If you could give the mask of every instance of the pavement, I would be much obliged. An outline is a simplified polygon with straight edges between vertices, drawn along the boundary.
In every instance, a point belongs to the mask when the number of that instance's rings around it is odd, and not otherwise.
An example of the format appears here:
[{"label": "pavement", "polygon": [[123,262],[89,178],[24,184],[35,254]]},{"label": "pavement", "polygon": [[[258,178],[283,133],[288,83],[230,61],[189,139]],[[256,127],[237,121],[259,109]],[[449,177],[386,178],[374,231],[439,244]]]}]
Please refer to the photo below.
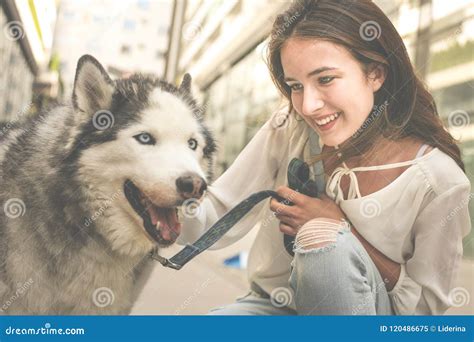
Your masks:
[{"label": "pavement", "polygon": [[[132,310],[132,315],[205,315],[213,308],[223,306],[234,302],[236,298],[248,292],[247,271],[224,266],[223,261],[228,258],[244,250],[249,250],[257,232],[255,229],[241,240],[229,247],[215,251],[206,251],[194,259],[179,271],[163,267],[157,263],[152,272]],[[448,310],[446,315],[474,315],[474,270],[474,260],[464,259],[462,265],[460,275],[453,286],[460,288],[459,297],[453,297],[457,306]],[[183,247],[175,245],[164,250],[162,255],[169,258]]]}]

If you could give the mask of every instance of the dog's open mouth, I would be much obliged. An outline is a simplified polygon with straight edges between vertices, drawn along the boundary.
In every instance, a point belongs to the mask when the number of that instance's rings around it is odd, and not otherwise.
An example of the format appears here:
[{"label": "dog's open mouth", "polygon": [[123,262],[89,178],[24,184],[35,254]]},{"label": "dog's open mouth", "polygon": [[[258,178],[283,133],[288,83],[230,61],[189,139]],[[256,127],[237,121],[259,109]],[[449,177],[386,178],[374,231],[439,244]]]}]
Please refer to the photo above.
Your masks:
[{"label": "dog's open mouth", "polygon": [[177,215],[177,208],[174,207],[170,208],[160,207],[152,203],[150,199],[146,197],[144,193],[131,181],[127,180],[124,184],[124,192],[127,199],[132,207],[143,220],[143,225],[147,233],[160,245],[167,246],[175,242],[180,233],[181,225],[179,222]]}]

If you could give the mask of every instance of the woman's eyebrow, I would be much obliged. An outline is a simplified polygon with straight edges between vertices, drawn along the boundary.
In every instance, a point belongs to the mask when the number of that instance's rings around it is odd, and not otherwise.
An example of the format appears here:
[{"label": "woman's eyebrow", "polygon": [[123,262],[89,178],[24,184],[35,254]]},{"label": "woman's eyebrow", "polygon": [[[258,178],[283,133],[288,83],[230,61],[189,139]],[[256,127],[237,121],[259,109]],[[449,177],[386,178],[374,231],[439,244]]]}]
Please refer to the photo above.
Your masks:
[{"label": "woman's eyebrow", "polygon": [[[330,70],[337,70],[337,68],[333,67],[324,66],[319,68],[318,68],[314,70],[307,74],[307,78],[308,78],[317,74]],[[294,81],[296,80],[290,77],[286,77],[285,76],[284,81]]]}]

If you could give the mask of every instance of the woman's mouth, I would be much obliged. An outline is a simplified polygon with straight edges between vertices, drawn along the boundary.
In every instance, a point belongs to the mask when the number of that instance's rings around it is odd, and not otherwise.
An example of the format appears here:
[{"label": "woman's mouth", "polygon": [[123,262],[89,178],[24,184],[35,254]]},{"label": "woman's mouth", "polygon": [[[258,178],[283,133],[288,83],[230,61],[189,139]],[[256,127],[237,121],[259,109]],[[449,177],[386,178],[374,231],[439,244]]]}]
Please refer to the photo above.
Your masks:
[{"label": "woman's mouth", "polygon": [[335,124],[337,120],[340,116],[342,113],[343,112],[338,112],[336,113],[325,117],[325,118],[318,120],[313,120],[321,131],[325,131],[331,129]]}]

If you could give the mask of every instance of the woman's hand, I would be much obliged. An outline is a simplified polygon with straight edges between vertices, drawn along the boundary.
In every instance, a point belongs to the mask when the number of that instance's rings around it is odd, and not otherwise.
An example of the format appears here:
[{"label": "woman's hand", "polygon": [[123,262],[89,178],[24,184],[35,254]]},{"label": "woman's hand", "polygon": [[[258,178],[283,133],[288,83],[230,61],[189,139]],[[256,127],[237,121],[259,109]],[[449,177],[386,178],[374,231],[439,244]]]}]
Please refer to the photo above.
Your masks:
[{"label": "woman's hand", "polygon": [[[280,230],[284,233],[292,236],[296,235],[300,227],[312,219],[320,217],[328,218],[336,220],[340,220],[346,217],[338,205],[326,195],[322,194],[319,198],[310,197],[295,191],[285,186],[281,186],[276,189],[276,191],[281,197],[285,199],[284,203],[279,203],[276,199],[272,198],[270,202],[270,209],[274,212],[276,217],[280,220]],[[291,201],[294,205],[288,205]]]}]

